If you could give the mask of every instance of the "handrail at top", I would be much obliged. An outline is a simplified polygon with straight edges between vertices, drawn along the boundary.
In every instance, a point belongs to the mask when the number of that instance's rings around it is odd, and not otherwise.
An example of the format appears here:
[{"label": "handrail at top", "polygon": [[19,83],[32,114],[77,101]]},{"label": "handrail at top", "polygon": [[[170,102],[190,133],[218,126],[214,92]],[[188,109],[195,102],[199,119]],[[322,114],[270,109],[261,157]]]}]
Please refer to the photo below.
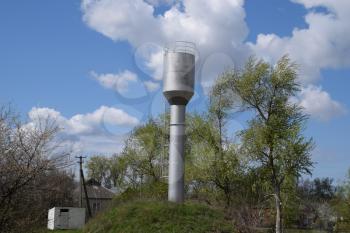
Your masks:
[{"label": "handrail at top", "polygon": [[196,55],[197,52],[195,43],[186,41],[175,41],[175,42],[171,44],[164,49],[165,52],[182,52],[191,54]]}]

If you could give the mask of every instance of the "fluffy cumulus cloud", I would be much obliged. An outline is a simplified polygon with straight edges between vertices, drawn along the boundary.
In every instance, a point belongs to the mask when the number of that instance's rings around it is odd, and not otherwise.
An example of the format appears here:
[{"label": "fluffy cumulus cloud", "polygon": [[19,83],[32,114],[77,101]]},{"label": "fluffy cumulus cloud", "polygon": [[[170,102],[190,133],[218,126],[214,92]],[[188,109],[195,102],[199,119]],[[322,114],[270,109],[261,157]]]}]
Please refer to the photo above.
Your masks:
[{"label": "fluffy cumulus cloud", "polygon": [[300,100],[299,102],[300,106],[304,108],[306,112],[312,116],[312,117],[317,118],[323,121],[326,121],[334,117],[339,116],[346,113],[346,110],[344,106],[338,102],[331,99],[330,95],[327,92],[323,91],[321,87],[318,87],[311,85],[307,87],[302,89],[300,96]]},{"label": "fluffy cumulus cloud", "polygon": [[110,89],[112,89],[121,93],[127,92],[128,91],[128,87],[130,82],[137,82],[138,80],[137,75],[129,70],[128,70],[123,71],[123,72],[115,74],[110,73],[104,74],[97,74],[96,72],[92,71],[91,73],[92,77],[98,81],[103,87]]},{"label": "fluffy cumulus cloud", "polygon": [[80,150],[85,150],[91,152],[93,151],[98,152],[118,152],[121,148],[122,143],[124,139],[124,135],[117,135],[110,131],[109,132],[107,126],[114,127],[134,127],[140,122],[136,117],[132,116],[120,109],[112,107],[102,106],[91,113],[74,115],[70,118],[66,118],[59,112],[50,108],[41,108],[35,107],[28,113],[29,119],[29,125],[36,124],[39,119],[49,119],[54,120],[61,129],[60,136],[63,140],[67,140],[74,141],[75,143],[74,147]]},{"label": "fluffy cumulus cloud", "polygon": [[[251,49],[256,53],[258,57],[262,57],[271,62],[277,61],[282,55],[287,54],[300,65],[300,80],[305,87],[301,94],[302,99],[300,103],[310,115],[322,120],[327,120],[332,117],[345,113],[344,106],[332,99],[328,93],[320,88],[312,85],[320,78],[322,69],[350,68],[350,29],[349,25],[350,19],[350,1],[346,0],[293,0],[293,2],[303,5],[309,11],[305,17],[308,28],[304,29],[295,28],[290,37],[280,37],[275,34],[259,34],[256,43],[248,43]],[[322,6],[322,10],[318,9]]]},{"label": "fluffy cumulus cloud", "polygon": [[151,76],[156,80],[162,80],[163,74],[163,50],[159,47],[157,48],[159,49],[154,52],[149,54],[149,57],[144,57],[146,58],[145,65],[151,72]]},{"label": "fluffy cumulus cloud", "polygon": [[144,84],[147,90],[151,92],[158,90],[160,86],[160,84],[156,82],[150,81],[145,81]]},{"label": "fluffy cumulus cloud", "polygon": [[[309,11],[305,17],[308,28],[304,29],[295,28],[292,33],[292,37],[280,37],[275,34],[259,34],[256,43],[249,43],[250,48],[260,57],[263,57],[269,61],[274,62],[284,54],[289,54],[293,60],[297,61],[301,66],[301,81],[305,84],[313,83],[319,78],[321,69],[333,68],[350,67],[350,29],[349,25],[350,19],[350,1],[346,0],[292,0],[296,3],[303,4]],[[317,10],[320,6],[324,10]]]},{"label": "fluffy cumulus cloud", "polygon": [[158,20],[153,15],[154,11],[154,7],[148,3],[147,3],[142,0],[127,1],[121,0],[83,0],[81,5],[84,14],[83,19],[90,27],[98,31],[104,35],[116,41],[121,40],[126,40],[135,45],[139,45],[146,41],[154,41],[158,39],[159,24]]},{"label": "fluffy cumulus cloud", "polygon": [[129,85],[133,83],[144,85],[145,89],[149,92],[153,92],[159,89],[160,85],[158,82],[153,81],[149,80],[141,82],[136,74],[128,70],[115,74],[111,73],[102,74],[98,74],[92,70],[91,75],[92,77],[99,82],[100,85],[107,89],[111,89],[118,92],[120,94],[124,94],[129,91]]},{"label": "fluffy cumulus cloud", "polygon": [[[204,66],[206,58],[215,53],[224,53],[235,62],[242,62],[248,54],[245,51],[248,47],[243,43],[247,35],[248,31],[245,21],[245,12],[243,6],[244,0],[208,0],[204,1],[200,0],[185,0],[178,4],[172,4],[169,10],[165,11],[162,15],[155,15],[155,9],[154,2],[160,1],[151,1],[135,0],[131,1],[117,0],[82,0],[83,21],[92,28],[115,41],[123,40],[128,42],[136,48],[142,47],[146,44],[156,44],[160,48],[148,54],[144,59],[145,66],[153,71],[152,75],[154,79],[159,80],[162,78],[163,54],[162,48],[175,40],[186,41],[190,41],[195,43],[199,52],[202,63]],[[202,83],[210,83],[215,78],[217,74],[213,75],[201,75]],[[202,67],[199,63],[197,67]]]},{"label": "fluffy cumulus cloud", "polygon": [[177,2],[179,2],[179,0],[147,0],[145,1],[152,5],[158,7],[156,6],[167,5],[172,5],[176,3]]},{"label": "fluffy cumulus cloud", "polygon": [[[176,40],[194,42],[197,47],[199,58],[197,66],[197,82],[201,83],[203,87],[208,87],[223,70],[235,66],[240,66],[248,56],[254,54],[274,63],[282,56],[287,54],[301,66],[300,78],[305,90],[301,95],[304,99],[301,103],[308,113],[317,115],[321,111],[321,106],[317,111],[314,105],[310,104],[311,93],[323,96],[328,102],[322,108],[330,112],[344,108],[329,96],[327,92],[315,87],[311,88],[307,85],[316,85],[322,69],[350,68],[350,28],[348,24],[350,20],[350,0],[291,0],[297,4],[302,4],[309,12],[304,16],[308,27],[304,29],[295,28],[290,37],[281,37],[275,34],[262,34],[258,35],[256,42],[245,42],[248,34],[248,29],[245,20],[244,0],[184,0],[180,1],[168,0],[135,0],[131,1],[119,0],[82,0],[81,6],[83,14],[83,21],[91,28],[115,41],[127,41],[134,47],[136,52],[140,52],[142,59],[136,62],[140,69],[151,76],[155,80],[144,83],[148,90],[156,89],[159,84],[154,82],[162,80],[163,56],[163,47]],[[169,9],[157,15],[154,10],[161,4],[167,4]],[[324,10],[318,10],[320,6]]]}]

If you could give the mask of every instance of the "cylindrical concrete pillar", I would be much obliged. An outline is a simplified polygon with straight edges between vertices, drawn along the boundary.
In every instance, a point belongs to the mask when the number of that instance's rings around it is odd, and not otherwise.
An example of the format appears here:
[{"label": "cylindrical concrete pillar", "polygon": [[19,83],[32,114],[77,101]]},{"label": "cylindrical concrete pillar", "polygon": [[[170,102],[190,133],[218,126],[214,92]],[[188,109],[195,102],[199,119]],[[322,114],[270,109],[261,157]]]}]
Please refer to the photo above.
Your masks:
[{"label": "cylindrical concrete pillar", "polygon": [[170,125],[170,137],[169,160],[169,175],[168,200],[173,202],[182,203],[184,200],[184,157],[185,135],[185,105],[171,105],[170,110],[171,114]]}]

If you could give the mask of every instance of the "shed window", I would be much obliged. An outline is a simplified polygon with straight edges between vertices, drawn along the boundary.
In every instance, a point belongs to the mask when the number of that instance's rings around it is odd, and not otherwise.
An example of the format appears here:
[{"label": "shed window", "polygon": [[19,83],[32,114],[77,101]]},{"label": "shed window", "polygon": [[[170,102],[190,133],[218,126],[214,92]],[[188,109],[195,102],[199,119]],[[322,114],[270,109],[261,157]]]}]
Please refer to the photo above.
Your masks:
[{"label": "shed window", "polygon": [[95,211],[99,211],[101,208],[101,203],[97,202],[98,203],[93,203],[93,210]]}]

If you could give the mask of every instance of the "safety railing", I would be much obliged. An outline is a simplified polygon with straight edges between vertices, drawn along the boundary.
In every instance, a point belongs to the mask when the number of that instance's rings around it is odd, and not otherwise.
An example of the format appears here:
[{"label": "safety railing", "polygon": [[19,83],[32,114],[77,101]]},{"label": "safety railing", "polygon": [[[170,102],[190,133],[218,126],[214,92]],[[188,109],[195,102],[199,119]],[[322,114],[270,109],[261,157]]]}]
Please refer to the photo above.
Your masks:
[{"label": "safety railing", "polygon": [[197,54],[196,46],[195,43],[184,41],[176,41],[164,49],[166,53],[167,52],[180,52],[187,53],[195,55]]}]

